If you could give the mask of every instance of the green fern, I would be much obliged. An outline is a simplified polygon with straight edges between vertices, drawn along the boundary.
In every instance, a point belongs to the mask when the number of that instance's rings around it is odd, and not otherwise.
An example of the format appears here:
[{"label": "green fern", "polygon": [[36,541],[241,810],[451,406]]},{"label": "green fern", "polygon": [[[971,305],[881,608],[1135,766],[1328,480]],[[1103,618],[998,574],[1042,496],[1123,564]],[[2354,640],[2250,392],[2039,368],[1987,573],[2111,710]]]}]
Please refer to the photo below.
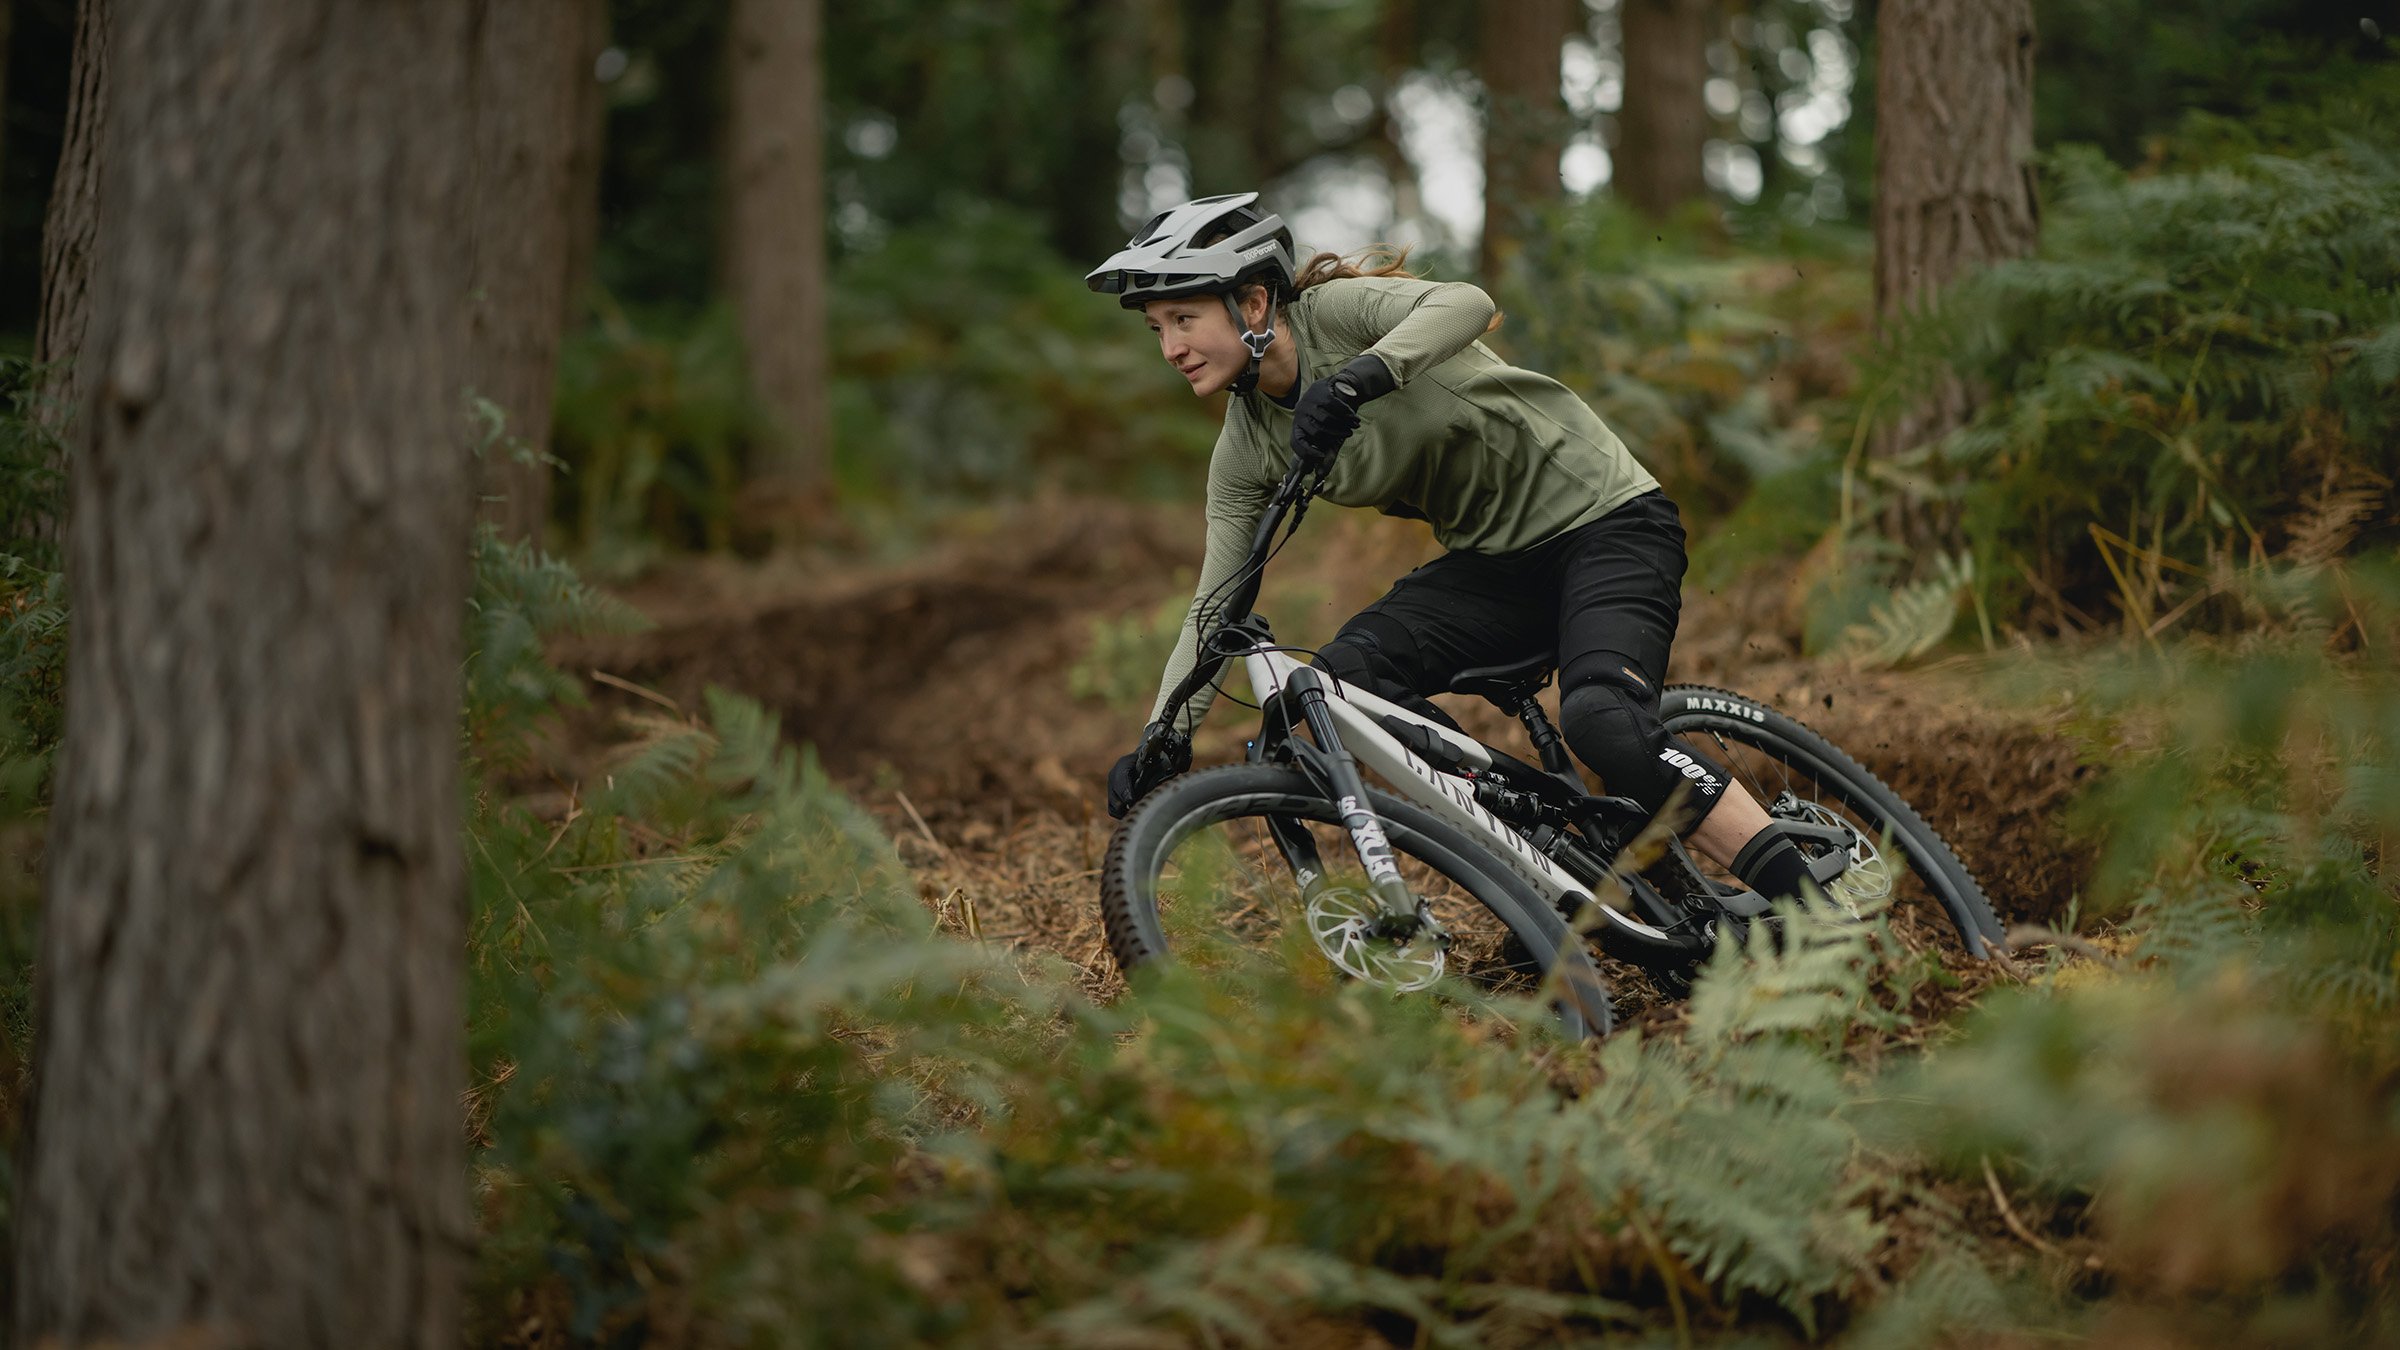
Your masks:
[{"label": "green fern", "polygon": [[[1998,265],[1963,281],[1867,365],[1873,409],[1907,406],[1959,373],[1984,395],[1976,420],[1935,447],[1938,473],[1882,480],[1876,490],[1958,520],[1980,556],[2042,560],[2028,586],[2067,595],[2087,610],[2122,608],[2149,624],[2186,599],[2199,618],[2238,616],[2201,578],[2216,564],[2279,554],[2293,545],[2309,515],[2308,491],[2329,474],[2380,482],[2386,488],[2346,546],[2352,554],[2393,537],[2390,485],[2400,473],[2400,336],[2400,170],[2388,154],[2355,144],[2303,159],[2253,154],[2198,171],[2129,177],[2088,152],[2053,156],[2041,257]],[[2166,570],[2130,593],[2089,536],[2092,525],[2123,535]]]},{"label": "green fern", "polygon": [[1963,601],[1970,597],[1976,580],[1972,556],[1941,554],[1927,578],[1897,588],[1871,609],[1867,620],[1846,630],[1838,651],[1856,667],[1885,669],[1919,658],[1940,644],[1954,629]]}]

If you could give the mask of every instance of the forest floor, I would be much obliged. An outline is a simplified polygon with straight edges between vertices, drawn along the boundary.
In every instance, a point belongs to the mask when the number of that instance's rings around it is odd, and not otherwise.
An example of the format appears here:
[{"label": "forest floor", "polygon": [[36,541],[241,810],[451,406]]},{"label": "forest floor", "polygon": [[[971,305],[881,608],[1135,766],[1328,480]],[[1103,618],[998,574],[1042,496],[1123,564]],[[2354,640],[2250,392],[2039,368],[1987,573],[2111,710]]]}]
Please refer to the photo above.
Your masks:
[{"label": "forest floor", "polygon": [[[829,775],[880,820],[914,874],[932,925],[1026,954],[1045,953],[1072,963],[1093,995],[1112,997],[1118,983],[1097,923],[1097,870],[1110,833],[1100,785],[1145,718],[1156,667],[1122,672],[1139,693],[1112,703],[1073,692],[1069,674],[1093,647],[1095,622],[1154,616],[1170,596],[1187,595],[1200,544],[1197,511],[1085,498],[1057,498],[949,521],[942,541],[906,563],[873,566],[782,555],[754,562],[698,557],[673,564],[620,591],[656,625],[639,635],[573,640],[557,652],[568,669],[604,675],[570,733],[584,751],[603,749],[620,714],[655,713],[658,698],[694,711],[711,685],[752,697],[780,716],[786,739],[814,747]],[[1718,593],[1690,588],[1670,678],[1737,689],[1775,703],[1845,747],[1930,819],[1981,879],[2005,922],[2047,924],[2066,915],[2090,859],[2065,839],[2057,814],[2088,771],[2043,710],[1994,699],[1981,657],[1899,672],[1866,672],[1799,657],[1789,579],[1760,571]],[[1272,570],[1261,606],[1286,641],[1318,642],[1406,570],[1439,551],[1423,526],[1322,507]],[[1199,763],[1231,761],[1255,724],[1249,710],[1221,703],[1196,747]],[[1442,702],[1484,739],[1514,746],[1523,734],[1491,707],[1449,697]],[[1638,1017],[1652,1001],[1636,972],[1615,970],[1622,1008]]]}]

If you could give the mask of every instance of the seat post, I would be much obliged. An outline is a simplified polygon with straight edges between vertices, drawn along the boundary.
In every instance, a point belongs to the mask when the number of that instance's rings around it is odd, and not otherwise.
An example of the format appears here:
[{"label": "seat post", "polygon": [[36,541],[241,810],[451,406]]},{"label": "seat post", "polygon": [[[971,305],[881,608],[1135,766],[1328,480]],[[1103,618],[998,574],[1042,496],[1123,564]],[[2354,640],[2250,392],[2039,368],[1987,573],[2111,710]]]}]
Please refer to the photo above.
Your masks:
[{"label": "seat post", "polygon": [[1563,739],[1540,705],[1537,698],[1529,691],[1514,711],[1537,748],[1543,769],[1554,774],[1574,774],[1573,763]]}]

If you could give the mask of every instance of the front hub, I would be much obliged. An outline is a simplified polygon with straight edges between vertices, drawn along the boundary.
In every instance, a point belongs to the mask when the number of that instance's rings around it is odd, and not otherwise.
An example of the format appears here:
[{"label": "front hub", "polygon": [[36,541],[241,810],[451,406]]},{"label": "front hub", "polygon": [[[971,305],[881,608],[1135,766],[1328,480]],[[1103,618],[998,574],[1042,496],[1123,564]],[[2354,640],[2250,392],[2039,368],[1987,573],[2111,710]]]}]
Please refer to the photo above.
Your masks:
[{"label": "front hub", "polygon": [[1416,915],[1389,915],[1371,893],[1350,887],[1325,887],[1307,905],[1309,933],[1329,961],[1354,978],[1402,992],[1425,989],[1440,979],[1445,970],[1447,942],[1439,926],[1421,907]]}]

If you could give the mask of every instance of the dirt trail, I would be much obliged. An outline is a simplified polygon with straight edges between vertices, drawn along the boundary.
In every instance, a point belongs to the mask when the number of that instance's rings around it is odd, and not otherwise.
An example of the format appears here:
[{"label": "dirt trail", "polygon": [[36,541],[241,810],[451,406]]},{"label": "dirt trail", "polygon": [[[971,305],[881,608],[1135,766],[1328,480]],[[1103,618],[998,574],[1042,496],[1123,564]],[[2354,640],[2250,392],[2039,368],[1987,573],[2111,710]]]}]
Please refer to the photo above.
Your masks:
[{"label": "dirt trail", "polygon": [[[1081,499],[1047,502],[987,518],[907,564],[885,568],[690,562],[626,592],[658,625],[637,637],[574,642],[559,653],[572,669],[604,671],[694,707],[710,684],[747,694],[781,715],[787,738],[815,745],[829,771],[884,822],[943,926],[1058,955],[1082,968],[1096,991],[1113,984],[1096,921],[1096,870],[1108,833],[1098,784],[1138,728],[1142,712],[1075,699],[1067,674],[1089,647],[1092,621],[1149,612],[1187,581],[1199,549],[1197,513]],[[1735,688],[1773,702],[1846,747],[1934,822],[1982,879],[2006,921],[2045,922],[2062,913],[2089,864],[2064,843],[2053,819],[2084,773],[2067,744],[2032,713],[1998,711],[1963,666],[1871,675],[1797,658],[1771,581],[1737,594],[1689,594],[1672,678]],[[1327,511],[1270,581],[1269,612],[1283,584],[1306,603],[1321,632],[1432,550],[1430,541],[1398,523]],[[1228,706],[1213,717],[1199,749],[1203,762],[1235,756],[1251,714]],[[1516,733],[1494,710],[1448,700],[1471,728],[1491,739]],[[595,685],[595,720],[643,707],[631,694]]]}]

